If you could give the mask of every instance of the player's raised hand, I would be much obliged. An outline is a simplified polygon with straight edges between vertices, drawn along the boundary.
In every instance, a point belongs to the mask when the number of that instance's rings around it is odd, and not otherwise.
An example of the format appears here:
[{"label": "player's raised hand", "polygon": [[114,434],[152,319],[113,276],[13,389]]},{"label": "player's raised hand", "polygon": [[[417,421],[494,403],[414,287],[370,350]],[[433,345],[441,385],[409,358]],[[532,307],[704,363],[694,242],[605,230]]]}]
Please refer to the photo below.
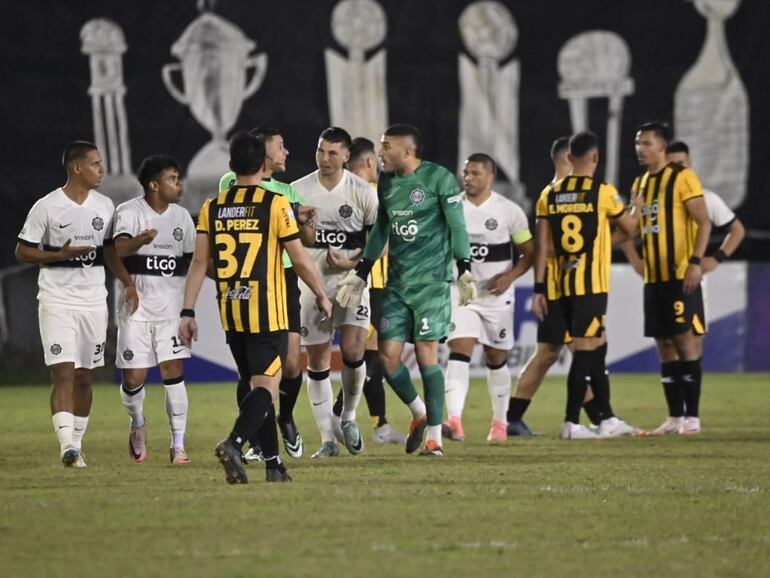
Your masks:
[{"label": "player's raised hand", "polygon": [[185,316],[180,318],[180,322],[179,326],[178,335],[182,343],[189,348],[192,346],[192,340],[197,341],[198,337],[198,331],[197,324],[194,317],[189,317]]},{"label": "player's raised hand", "polygon": [[532,312],[537,317],[540,322],[544,321],[545,317],[548,313],[548,308],[547,299],[545,294],[539,293],[535,293],[533,297],[531,308]]},{"label": "player's raised hand", "polygon": [[468,304],[477,297],[476,279],[470,271],[465,271],[458,277],[457,282],[459,293],[459,305],[464,306]]},{"label": "player's raised hand", "polygon": [[366,281],[359,276],[355,270],[351,270],[338,283],[338,290],[335,299],[343,308],[356,307],[361,304],[363,293],[367,285]]},{"label": "player's raised hand", "polygon": [[61,260],[67,260],[83,256],[91,252],[96,250],[96,246],[91,245],[79,246],[71,246],[71,239],[68,239],[58,252],[61,256]]},{"label": "player's raised hand", "polygon": [[157,235],[158,232],[157,229],[146,229],[137,235],[136,238],[142,245],[146,245],[152,242]]}]

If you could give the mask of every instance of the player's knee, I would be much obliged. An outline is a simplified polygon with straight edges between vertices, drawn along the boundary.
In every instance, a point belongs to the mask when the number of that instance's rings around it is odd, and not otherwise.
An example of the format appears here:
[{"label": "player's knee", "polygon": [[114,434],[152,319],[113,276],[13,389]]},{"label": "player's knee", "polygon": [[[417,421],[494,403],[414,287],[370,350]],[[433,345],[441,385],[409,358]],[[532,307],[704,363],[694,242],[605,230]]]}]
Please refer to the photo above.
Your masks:
[{"label": "player's knee", "polygon": [[550,368],[558,359],[559,350],[549,347],[539,347],[536,356],[534,360],[538,367],[546,369]]}]

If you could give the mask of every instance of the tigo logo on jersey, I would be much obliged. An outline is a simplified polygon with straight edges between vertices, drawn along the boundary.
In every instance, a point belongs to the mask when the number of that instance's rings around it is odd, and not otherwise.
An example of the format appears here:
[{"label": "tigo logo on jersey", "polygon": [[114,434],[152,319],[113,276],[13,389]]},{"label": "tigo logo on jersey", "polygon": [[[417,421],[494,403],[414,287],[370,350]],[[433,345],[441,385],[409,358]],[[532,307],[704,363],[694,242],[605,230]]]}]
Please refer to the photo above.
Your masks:
[{"label": "tigo logo on jersey", "polygon": [[418,223],[415,219],[411,219],[406,223],[402,223],[392,222],[392,234],[402,238],[405,242],[410,242],[414,241],[419,231]]},{"label": "tigo logo on jersey", "polygon": [[338,249],[343,247],[347,240],[347,234],[343,231],[316,229],[316,243],[322,245]]},{"label": "tigo logo on jersey", "polygon": [[471,244],[471,260],[478,262],[484,262],[489,253],[489,247],[485,244],[477,244],[473,243],[475,244]]},{"label": "tigo logo on jersey", "polygon": [[148,271],[159,271],[162,277],[169,277],[173,276],[177,266],[177,263],[174,257],[170,256],[163,256],[154,255],[146,257],[146,267]]},{"label": "tigo logo on jersey", "polygon": [[344,205],[340,206],[338,211],[340,216],[347,219],[348,218],[352,216],[353,212],[353,210],[351,206],[347,204],[342,204]]},{"label": "tigo logo on jersey", "polygon": [[93,229],[97,231],[101,231],[102,230],[104,226],[104,222],[102,218],[100,217],[95,217],[92,221],[92,225]]},{"label": "tigo logo on jersey", "polygon": [[97,253],[96,249],[95,249],[84,255],[74,257],[72,260],[79,262],[83,268],[91,268],[95,263],[97,257]]},{"label": "tigo logo on jersey", "polygon": [[173,231],[173,238],[177,241],[181,241],[183,238],[183,231],[181,227],[176,227]]},{"label": "tigo logo on jersey", "polygon": [[410,200],[412,204],[419,206],[424,202],[425,197],[425,193],[420,189],[416,189],[411,192],[410,196]]}]

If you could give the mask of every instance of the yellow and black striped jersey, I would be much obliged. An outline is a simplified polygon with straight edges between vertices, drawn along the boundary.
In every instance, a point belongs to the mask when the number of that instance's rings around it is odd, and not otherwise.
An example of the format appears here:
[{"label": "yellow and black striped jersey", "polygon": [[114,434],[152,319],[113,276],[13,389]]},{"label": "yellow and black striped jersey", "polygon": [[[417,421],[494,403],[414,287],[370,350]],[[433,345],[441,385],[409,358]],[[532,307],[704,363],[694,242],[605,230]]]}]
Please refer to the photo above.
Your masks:
[{"label": "yellow and black striped jersey", "polygon": [[371,282],[370,284],[371,288],[381,289],[385,287],[387,283],[388,254],[385,254],[373,264],[371,271]]},{"label": "yellow and black striped jersey", "polygon": [[644,265],[644,278],[646,283],[665,282],[684,279],[689,260],[693,253],[698,229],[697,223],[689,217],[685,204],[691,199],[703,196],[703,189],[700,181],[694,171],[671,162],[656,174],[647,173],[636,178],[632,186],[632,194],[642,194],[644,201],[640,223]]},{"label": "yellow and black striped jersey", "polygon": [[602,294],[609,292],[612,245],[609,219],[617,218],[623,214],[625,207],[614,186],[583,176],[568,176],[548,187],[538,201],[536,212],[537,218],[547,218],[551,228],[553,245],[558,263],[559,290],[562,297]]},{"label": "yellow and black striped jersey", "polygon": [[197,232],[208,235],[214,264],[218,299],[222,324],[225,331],[261,333],[288,329],[285,276],[281,258],[281,243],[299,238],[299,232],[294,215],[286,198],[257,186],[235,186],[204,202],[199,214]]},{"label": "yellow and black striped jersey", "polygon": [[[560,289],[558,260],[555,254],[552,240],[549,238],[547,251],[545,277],[546,289],[546,296],[549,301],[554,301],[560,299]],[[547,202],[547,200],[543,201],[543,197],[547,198],[547,194],[554,182],[552,182],[543,189],[536,203],[536,208],[542,202]]]}]

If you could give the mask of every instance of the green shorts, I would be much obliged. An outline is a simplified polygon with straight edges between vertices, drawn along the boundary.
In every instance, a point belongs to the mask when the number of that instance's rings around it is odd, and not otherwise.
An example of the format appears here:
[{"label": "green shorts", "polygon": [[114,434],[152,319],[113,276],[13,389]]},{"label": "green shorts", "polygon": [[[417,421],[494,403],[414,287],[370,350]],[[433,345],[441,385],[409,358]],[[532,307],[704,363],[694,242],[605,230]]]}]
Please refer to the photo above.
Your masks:
[{"label": "green shorts", "polygon": [[432,341],[439,341],[447,336],[451,313],[450,291],[448,282],[426,284],[420,287],[397,287],[390,285],[386,286],[382,306],[378,340],[391,340],[403,342]]}]

